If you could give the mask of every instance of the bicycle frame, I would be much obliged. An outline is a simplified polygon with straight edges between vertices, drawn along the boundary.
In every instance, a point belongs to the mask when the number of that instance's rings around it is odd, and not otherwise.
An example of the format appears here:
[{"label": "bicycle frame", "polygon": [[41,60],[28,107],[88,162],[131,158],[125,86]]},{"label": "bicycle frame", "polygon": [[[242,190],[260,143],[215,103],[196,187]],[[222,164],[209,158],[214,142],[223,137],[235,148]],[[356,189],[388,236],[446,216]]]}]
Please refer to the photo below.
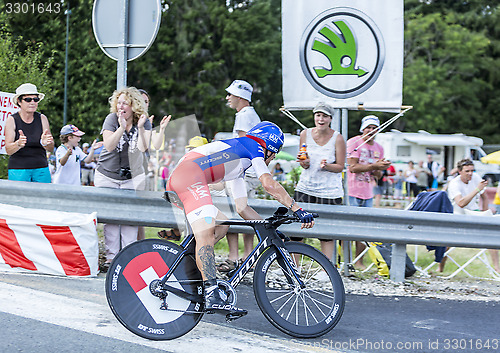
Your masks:
[{"label": "bicycle frame", "polygon": [[[248,273],[259,257],[268,247],[274,246],[278,251],[278,253],[288,270],[287,272],[292,275],[294,280],[299,284],[302,289],[305,285],[298,274],[297,268],[290,254],[284,245],[283,241],[279,235],[277,230],[266,220],[229,220],[227,221],[218,221],[217,225],[238,225],[251,226],[254,230],[259,242],[254,248],[251,253],[237,269],[228,281],[234,288],[240,283],[244,276]],[[184,256],[191,255],[195,255],[195,241],[193,234],[189,234],[180,245],[183,249],[165,275],[161,282],[163,288],[178,294],[183,293],[178,289],[174,288],[166,284],[168,279],[182,260]]]}]

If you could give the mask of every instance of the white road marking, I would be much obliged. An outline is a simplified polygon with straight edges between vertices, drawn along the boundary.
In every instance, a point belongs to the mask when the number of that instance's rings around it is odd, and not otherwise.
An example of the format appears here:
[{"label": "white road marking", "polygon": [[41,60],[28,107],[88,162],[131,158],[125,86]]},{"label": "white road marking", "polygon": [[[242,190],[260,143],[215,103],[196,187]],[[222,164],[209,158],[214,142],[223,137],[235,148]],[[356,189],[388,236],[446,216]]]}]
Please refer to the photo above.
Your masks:
[{"label": "white road marking", "polygon": [[[150,341],[137,336],[125,329],[116,319],[107,306],[95,303],[0,282],[0,311],[11,314],[81,331],[145,346],[171,352],[192,352],[194,347],[203,347],[204,353],[215,353],[235,351],[245,351],[269,353],[284,352],[309,352],[312,347],[298,343],[296,340],[284,341],[209,323],[201,322],[187,335],[171,341]],[[315,346],[314,351],[324,351],[324,350]]]}]

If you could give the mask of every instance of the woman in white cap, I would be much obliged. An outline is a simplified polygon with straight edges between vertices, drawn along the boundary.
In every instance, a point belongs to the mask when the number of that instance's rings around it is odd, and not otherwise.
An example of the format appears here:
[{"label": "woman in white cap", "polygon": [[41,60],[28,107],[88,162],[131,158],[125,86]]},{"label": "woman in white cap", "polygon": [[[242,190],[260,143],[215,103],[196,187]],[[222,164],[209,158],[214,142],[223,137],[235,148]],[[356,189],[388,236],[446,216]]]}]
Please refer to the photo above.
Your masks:
[{"label": "woman in white cap", "polygon": [[[307,159],[298,159],[303,170],[295,190],[294,198],[299,202],[303,202],[323,204],[338,205],[342,204],[344,195],[342,179],[342,173],[345,164],[346,148],[346,144],[344,139],[341,134],[330,127],[332,121],[333,109],[327,104],[319,102],[313,110],[315,127],[303,130],[300,135],[300,145],[306,144],[307,148]],[[331,240],[321,240],[321,248],[323,253],[330,259],[332,259],[334,247],[334,242]],[[301,238],[296,239],[292,237],[292,240],[301,240]]]},{"label": "woman in white cap", "polygon": [[38,104],[45,96],[43,93],[39,93],[36,86],[30,83],[26,83],[21,85],[16,89],[16,93],[12,99],[13,104],[21,110],[7,117],[5,128],[6,153],[10,156],[8,166],[8,174],[9,180],[51,183],[51,178],[47,158],[47,151],[51,152],[54,148],[54,142],[50,130],[50,126],[47,117],[43,114],[37,112]]},{"label": "woman in white cap", "polygon": [[[94,180],[95,187],[106,187],[110,188],[144,190],[145,186],[144,153],[148,148],[150,143],[152,126],[147,116],[146,104],[138,89],[133,86],[115,91],[109,99],[110,107],[110,113],[104,121],[102,131],[104,146],[100,154],[95,173]],[[104,231],[106,254],[106,263],[100,266],[100,270],[105,273],[111,261],[121,248],[137,240],[138,232],[138,226],[104,224]]]}]

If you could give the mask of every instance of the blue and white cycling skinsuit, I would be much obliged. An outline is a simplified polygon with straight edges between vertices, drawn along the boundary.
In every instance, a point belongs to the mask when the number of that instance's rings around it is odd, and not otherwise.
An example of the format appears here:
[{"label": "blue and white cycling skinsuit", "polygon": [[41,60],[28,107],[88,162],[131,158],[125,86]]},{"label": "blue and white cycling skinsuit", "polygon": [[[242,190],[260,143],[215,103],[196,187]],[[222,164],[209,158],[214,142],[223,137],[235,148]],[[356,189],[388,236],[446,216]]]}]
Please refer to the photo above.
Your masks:
[{"label": "blue and white cycling skinsuit", "polygon": [[167,185],[167,191],[175,191],[183,204],[185,212],[190,223],[200,219],[206,219],[209,224],[212,218],[216,218],[218,210],[213,204],[208,185],[222,181],[229,182],[234,199],[247,196],[245,183],[243,179],[245,170],[252,166],[256,172],[258,179],[262,175],[270,172],[265,162],[265,156],[264,147],[250,136],[247,136],[225,140],[217,141],[196,148],[189,152],[181,159],[169,178]]}]

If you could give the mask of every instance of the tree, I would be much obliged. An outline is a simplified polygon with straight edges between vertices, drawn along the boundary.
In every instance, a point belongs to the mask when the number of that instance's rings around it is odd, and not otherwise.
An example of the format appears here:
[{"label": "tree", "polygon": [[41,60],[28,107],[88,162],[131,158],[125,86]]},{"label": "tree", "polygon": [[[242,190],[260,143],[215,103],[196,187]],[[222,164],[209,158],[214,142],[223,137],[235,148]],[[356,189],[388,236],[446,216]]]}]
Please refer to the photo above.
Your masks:
[{"label": "tree", "polygon": [[35,4],[36,9],[39,3],[47,6],[50,2],[52,12],[29,11],[28,13],[6,13],[5,1],[0,1],[0,18],[6,25],[4,31],[12,36],[15,45],[10,50],[23,53],[31,47],[40,47],[40,62],[50,62],[47,72],[47,77],[43,78],[45,84],[50,86],[50,91],[45,90],[46,96],[40,107],[49,120],[55,137],[63,124],[65,48],[66,19],[65,12],[69,4],[71,9],[69,31],[68,114],[68,123],[73,123],[86,132],[85,139],[90,140],[99,135],[103,120],[110,110],[107,100],[115,88],[116,64],[102,53],[95,40],[92,28],[92,0],[70,1],[36,1],[29,1]]},{"label": "tree", "polygon": [[[415,16],[428,17],[445,20],[446,26],[451,26],[450,31],[459,27],[462,34],[462,41],[454,47],[449,47],[450,51],[455,52],[456,61],[463,60],[470,66],[472,62],[473,69],[466,73],[463,81],[459,75],[447,86],[440,89],[441,82],[432,80],[433,90],[443,97],[449,92],[450,84],[456,84],[454,91],[462,90],[463,104],[453,104],[454,112],[457,112],[462,121],[455,125],[455,119],[450,119],[442,126],[454,132],[461,132],[482,137],[486,143],[498,143],[500,139],[500,120],[490,118],[497,115],[497,107],[500,102],[498,90],[500,86],[500,24],[500,5],[491,1],[481,0],[458,1],[448,0],[431,1],[407,0],[405,4],[405,16],[408,20],[407,29],[411,33],[405,33],[405,41],[408,45],[409,36],[418,37],[423,34],[410,29],[414,24],[418,26],[424,19],[415,20]],[[413,70],[410,63],[405,63],[405,101],[410,96],[406,95],[407,90],[414,92],[418,90],[412,82],[406,81],[407,73]],[[471,51],[471,46],[478,45],[479,52]],[[428,40],[434,40],[432,36],[424,33]],[[441,46],[435,46],[432,50],[442,50]],[[430,26],[420,30],[433,30]],[[418,71],[418,67],[414,67],[413,74]],[[480,44],[469,42],[479,40]],[[463,35],[466,31],[470,35]]]},{"label": "tree", "polygon": [[488,84],[479,78],[480,68],[477,61],[487,60],[486,54],[489,41],[483,34],[471,31],[457,23],[457,18],[453,13],[446,15],[434,13],[425,16],[421,15],[410,15],[406,21],[405,42],[404,92],[405,101],[410,101],[414,108],[410,119],[400,120],[396,126],[409,131],[414,131],[422,129],[432,132],[446,133],[465,132],[472,133],[479,132],[477,128],[481,120],[479,113],[482,109],[480,95],[488,88]]},{"label": "tree", "polygon": [[130,82],[139,87],[146,89],[152,95],[152,109],[160,112],[158,118],[168,113],[177,117],[195,113],[200,123],[202,131],[211,137],[217,131],[228,131],[232,129],[234,112],[225,106],[225,89],[233,79],[245,79],[254,86],[253,102],[260,115],[266,119],[278,119],[278,109],[281,105],[280,29],[279,0],[265,0],[235,4],[234,2],[226,6],[225,2],[214,0],[173,0],[165,2],[167,8],[162,17],[162,25],[155,42],[144,58],[131,63],[129,72]]}]

